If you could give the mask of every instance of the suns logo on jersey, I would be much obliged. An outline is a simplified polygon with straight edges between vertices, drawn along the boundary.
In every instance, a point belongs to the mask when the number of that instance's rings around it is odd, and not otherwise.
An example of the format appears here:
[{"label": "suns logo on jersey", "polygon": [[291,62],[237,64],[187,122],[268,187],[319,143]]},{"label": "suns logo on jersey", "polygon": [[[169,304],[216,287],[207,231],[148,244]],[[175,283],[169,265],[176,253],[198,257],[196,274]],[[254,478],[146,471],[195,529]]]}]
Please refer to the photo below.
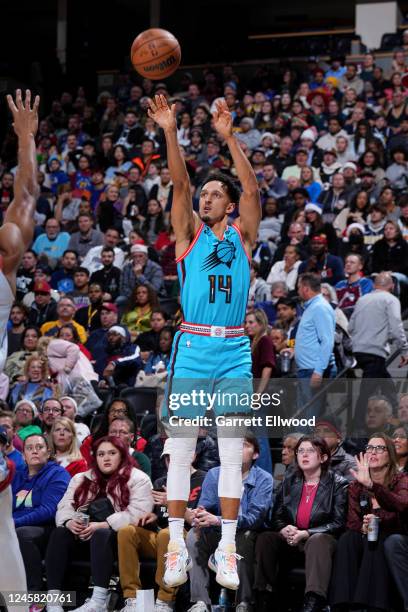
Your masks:
[{"label": "suns logo on jersey", "polygon": [[201,270],[206,271],[210,270],[216,267],[221,264],[225,264],[229,268],[231,268],[232,263],[235,258],[236,250],[236,246],[230,241],[225,238],[222,242],[218,242],[215,247],[212,253],[209,254],[204,260]]}]

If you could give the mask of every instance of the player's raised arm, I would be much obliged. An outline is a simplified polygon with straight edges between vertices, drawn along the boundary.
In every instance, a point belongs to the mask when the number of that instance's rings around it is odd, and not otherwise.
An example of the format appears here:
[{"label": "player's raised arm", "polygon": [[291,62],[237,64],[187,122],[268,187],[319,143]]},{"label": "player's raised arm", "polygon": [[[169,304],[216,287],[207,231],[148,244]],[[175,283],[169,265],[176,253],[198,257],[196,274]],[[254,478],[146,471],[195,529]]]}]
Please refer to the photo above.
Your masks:
[{"label": "player's raised arm", "polygon": [[226,141],[233,160],[242,189],[242,193],[239,204],[239,216],[238,223],[244,239],[250,247],[256,239],[259,225],[261,218],[261,208],[260,197],[257,180],[253,169],[232,132],[232,117],[229,111],[225,100],[220,100],[216,102],[216,109],[213,115],[213,120],[214,126],[218,134]]},{"label": "player's raised arm", "polygon": [[13,223],[19,227],[23,243],[22,247],[25,251],[32,241],[34,226],[34,213],[39,191],[37,180],[37,166],[35,137],[38,127],[38,118],[39,96],[35,97],[33,105],[31,106],[31,91],[26,89],[24,102],[21,90],[16,90],[15,102],[11,95],[7,96],[8,105],[13,117],[13,126],[18,139],[18,163],[15,180],[14,199],[8,208],[3,223]]},{"label": "player's raised arm", "polygon": [[193,212],[190,182],[184,159],[177,140],[177,130],[175,110],[175,105],[169,106],[165,96],[161,95],[156,95],[150,102],[148,113],[151,118],[163,129],[165,135],[167,150],[167,159],[173,185],[173,199],[171,211],[171,221],[176,237],[177,246],[179,246],[181,252],[189,246],[199,222]]}]

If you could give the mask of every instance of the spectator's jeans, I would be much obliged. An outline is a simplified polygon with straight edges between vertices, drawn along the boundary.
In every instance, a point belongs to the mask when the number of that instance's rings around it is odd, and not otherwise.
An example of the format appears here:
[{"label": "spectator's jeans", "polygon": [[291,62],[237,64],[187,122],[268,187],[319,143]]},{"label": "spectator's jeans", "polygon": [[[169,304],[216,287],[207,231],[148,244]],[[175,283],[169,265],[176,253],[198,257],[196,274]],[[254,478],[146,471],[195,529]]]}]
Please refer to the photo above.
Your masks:
[{"label": "spectator's jeans", "polygon": [[305,566],[306,584],[305,593],[312,592],[326,598],[331,575],[332,561],[336,546],[336,541],[334,537],[328,534],[318,533],[312,534],[305,542],[295,547],[290,547],[278,532],[266,531],[259,535],[256,545],[256,571],[254,588],[261,592],[269,589],[275,592],[279,589],[278,579],[280,574],[284,576],[286,572],[280,570],[288,570],[293,567]]},{"label": "spectator's jeans", "polygon": [[111,529],[100,528],[95,531],[89,541],[81,542],[67,527],[57,527],[51,535],[46,554],[46,569],[48,590],[63,590],[64,584],[64,577],[71,558],[75,556],[82,558],[90,555],[91,570],[94,586],[108,588],[113,569],[117,548],[117,533]]},{"label": "spectator's jeans", "polygon": [[385,358],[380,356],[364,353],[354,353],[359,368],[361,368],[363,373],[359,396],[357,401],[354,420],[354,427],[359,431],[364,430],[367,406],[367,402],[370,397],[377,395],[383,395],[387,397],[395,410],[398,402],[394,383],[385,365]]},{"label": "spectator's jeans", "polygon": [[[219,529],[209,528],[211,529],[203,529],[198,533],[193,529],[190,530],[187,536],[186,542],[189,553],[193,561],[193,567],[189,573],[190,583],[191,602],[203,601],[210,606],[209,589],[210,571],[208,567],[208,560],[211,555],[216,549],[221,537],[221,533]],[[240,581],[236,597],[236,603],[244,602],[249,603],[252,601],[252,590],[254,574],[254,555],[257,532],[256,531],[238,531],[236,538],[236,547],[237,553],[243,557],[238,563],[238,573]]]},{"label": "spectator's jeans", "polygon": [[118,549],[120,580],[124,598],[137,598],[137,591],[143,588],[140,579],[140,563],[139,558],[154,559],[158,562],[155,577],[156,583],[159,587],[158,598],[162,601],[170,602],[175,600],[177,589],[168,587],[163,583],[165,557],[164,556],[167,551],[169,539],[169,530],[168,528],[155,532],[139,526],[129,525],[120,529],[118,533]]},{"label": "spectator's jeans", "polygon": [[[42,578],[43,574],[42,562],[50,535],[53,527],[47,526],[23,526],[17,528],[16,531],[26,572],[27,582],[27,587],[29,591],[39,591],[43,590],[43,582]],[[7,563],[6,559],[1,562]]]},{"label": "spectator's jeans", "polygon": [[392,534],[385,540],[384,549],[386,558],[390,571],[397,586],[404,605],[404,611],[408,611],[408,535]]},{"label": "spectator's jeans", "polygon": [[[322,387],[312,388],[310,384],[314,369],[298,369],[297,374],[298,383],[297,384],[297,409],[299,410],[312,400],[315,395],[321,391]],[[324,409],[325,401],[325,393],[322,393],[316,401],[312,402],[301,416],[301,418],[310,418],[314,416],[317,418],[320,417]],[[337,369],[335,365],[329,365],[323,373],[323,378],[335,378],[337,373]]]}]

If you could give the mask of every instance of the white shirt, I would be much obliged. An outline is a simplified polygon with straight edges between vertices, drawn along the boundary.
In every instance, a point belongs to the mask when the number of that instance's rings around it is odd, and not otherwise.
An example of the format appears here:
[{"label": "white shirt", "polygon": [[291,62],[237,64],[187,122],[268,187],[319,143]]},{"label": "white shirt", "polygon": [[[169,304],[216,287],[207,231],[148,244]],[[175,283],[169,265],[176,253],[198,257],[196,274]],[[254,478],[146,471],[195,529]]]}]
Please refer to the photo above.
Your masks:
[{"label": "white shirt", "polygon": [[293,290],[295,289],[298,273],[298,269],[302,261],[296,261],[292,269],[287,273],[284,269],[286,261],[282,260],[275,263],[272,267],[266,281],[271,288],[273,282],[281,281],[285,282],[289,290]]},{"label": "white shirt", "polygon": [[[94,272],[103,268],[101,257],[101,253],[104,247],[105,246],[95,246],[89,250],[81,265],[89,270],[90,276]],[[123,266],[125,256],[124,252],[120,248],[116,247],[114,249],[115,256],[113,264],[116,268],[117,266],[120,270]]]}]

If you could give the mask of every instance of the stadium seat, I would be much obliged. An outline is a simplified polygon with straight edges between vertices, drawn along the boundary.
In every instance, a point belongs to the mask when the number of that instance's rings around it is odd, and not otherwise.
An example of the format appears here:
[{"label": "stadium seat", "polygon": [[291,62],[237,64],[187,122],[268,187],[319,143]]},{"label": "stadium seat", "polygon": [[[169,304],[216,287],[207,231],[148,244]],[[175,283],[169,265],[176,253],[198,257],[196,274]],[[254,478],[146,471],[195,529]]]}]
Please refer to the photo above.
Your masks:
[{"label": "stadium seat", "polygon": [[156,388],[142,387],[138,388],[132,387],[124,388],[120,393],[120,397],[127,400],[129,402],[134,417],[140,417],[146,414],[155,414],[157,396],[157,392]]}]

